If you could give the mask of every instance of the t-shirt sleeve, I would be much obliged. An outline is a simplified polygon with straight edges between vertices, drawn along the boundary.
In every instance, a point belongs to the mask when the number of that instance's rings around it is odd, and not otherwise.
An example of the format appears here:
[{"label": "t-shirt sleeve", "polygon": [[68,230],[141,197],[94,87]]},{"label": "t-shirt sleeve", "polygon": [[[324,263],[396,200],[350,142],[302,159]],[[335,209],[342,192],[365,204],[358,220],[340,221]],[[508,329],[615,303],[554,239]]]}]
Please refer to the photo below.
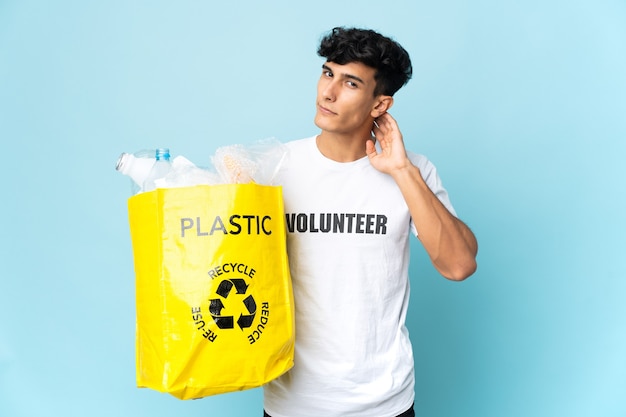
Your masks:
[{"label": "t-shirt sleeve", "polygon": [[[453,215],[457,217],[456,211],[454,210],[447,192],[443,185],[436,168],[427,158],[422,155],[408,153],[409,157],[413,164],[418,167],[425,182],[431,190],[448,210]],[[415,236],[419,235],[412,220],[411,221],[411,229]]]}]

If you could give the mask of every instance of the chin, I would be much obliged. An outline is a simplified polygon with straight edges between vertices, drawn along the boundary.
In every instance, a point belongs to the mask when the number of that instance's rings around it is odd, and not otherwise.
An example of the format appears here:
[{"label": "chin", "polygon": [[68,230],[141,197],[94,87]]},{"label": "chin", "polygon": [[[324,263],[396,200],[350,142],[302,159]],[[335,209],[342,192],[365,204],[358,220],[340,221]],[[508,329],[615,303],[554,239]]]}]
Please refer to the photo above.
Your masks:
[{"label": "chin", "polygon": [[331,116],[318,111],[315,115],[314,119],[314,123],[319,127],[323,129],[331,129],[336,126],[339,121],[336,115]]},{"label": "chin", "polygon": [[317,113],[314,119],[314,124],[319,128],[323,130],[324,130],[327,125],[328,124],[324,123],[323,117],[320,117],[319,113],[318,115]]}]

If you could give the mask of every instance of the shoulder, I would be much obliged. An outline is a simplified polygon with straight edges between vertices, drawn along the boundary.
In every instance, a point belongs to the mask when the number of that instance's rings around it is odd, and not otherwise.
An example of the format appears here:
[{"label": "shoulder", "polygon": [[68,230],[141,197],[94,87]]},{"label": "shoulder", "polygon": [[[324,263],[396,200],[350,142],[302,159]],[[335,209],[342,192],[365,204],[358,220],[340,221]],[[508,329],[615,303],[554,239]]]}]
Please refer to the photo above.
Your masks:
[{"label": "shoulder", "polygon": [[456,213],[450,201],[447,191],[443,185],[442,181],[434,164],[425,156],[407,151],[407,154],[412,163],[418,168],[422,177],[431,190],[451,213],[456,216]]},{"label": "shoulder", "polygon": [[421,172],[423,177],[428,175],[437,169],[434,165],[426,156],[409,151],[407,151],[407,155],[412,163],[419,168]]},{"label": "shoulder", "polygon": [[277,179],[278,183],[284,183],[289,176],[301,171],[306,166],[312,163],[311,160],[315,150],[315,136],[306,138],[288,141],[283,143],[284,149],[284,155],[282,159],[277,173],[278,177]]},{"label": "shoulder", "polygon": [[286,142],[285,141],[285,145],[290,151],[294,151],[305,150],[311,146],[315,144],[315,136],[311,136],[313,137],[309,137],[300,139],[293,140]]},{"label": "shoulder", "polygon": [[300,139],[285,142],[286,156],[286,165],[290,165],[294,163],[298,164],[304,161],[310,160],[314,154],[316,150],[316,145],[315,136],[311,137]]},{"label": "shoulder", "polygon": [[435,194],[437,194],[441,192],[445,192],[439,175],[436,167],[426,156],[419,154],[414,153],[407,151],[407,154],[412,163],[419,169],[421,175],[424,180]]}]

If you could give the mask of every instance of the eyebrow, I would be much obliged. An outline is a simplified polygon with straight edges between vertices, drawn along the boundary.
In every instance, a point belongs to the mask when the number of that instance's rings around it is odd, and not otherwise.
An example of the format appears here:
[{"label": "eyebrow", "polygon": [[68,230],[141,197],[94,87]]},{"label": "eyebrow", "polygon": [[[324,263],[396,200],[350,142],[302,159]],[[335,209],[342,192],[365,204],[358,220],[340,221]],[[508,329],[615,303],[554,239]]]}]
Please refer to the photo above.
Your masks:
[{"label": "eyebrow", "polygon": [[[341,75],[345,78],[351,79],[361,83],[361,84],[365,85],[365,83],[361,78],[351,74],[347,73],[342,73]],[[323,63],[322,68],[325,70],[327,70],[331,72],[334,72],[331,68],[324,64]]]}]

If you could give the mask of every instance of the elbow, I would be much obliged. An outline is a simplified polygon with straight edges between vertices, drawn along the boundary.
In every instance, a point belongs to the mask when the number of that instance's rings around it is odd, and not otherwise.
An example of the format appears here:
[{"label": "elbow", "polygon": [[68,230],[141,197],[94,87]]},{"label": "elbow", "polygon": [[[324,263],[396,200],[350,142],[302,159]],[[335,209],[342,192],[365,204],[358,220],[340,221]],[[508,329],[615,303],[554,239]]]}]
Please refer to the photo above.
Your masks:
[{"label": "elbow", "polygon": [[474,257],[464,262],[459,262],[452,266],[444,270],[439,270],[442,276],[451,281],[462,281],[468,278],[476,272],[477,268],[477,263]]},{"label": "elbow", "polygon": [[447,251],[442,253],[446,255],[433,259],[433,264],[443,277],[452,281],[462,281],[474,274],[477,269],[477,262],[478,246],[475,238],[471,235],[471,239],[466,239],[466,244],[454,250]]},{"label": "elbow", "polygon": [[477,268],[477,263],[476,259],[478,251],[478,246],[476,241],[472,234],[471,244],[470,242],[464,251],[457,253],[457,255],[449,260],[455,259],[448,265],[449,267],[446,273],[441,272],[444,277],[452,281],[462,281],[468,278],[476,272]]}]

